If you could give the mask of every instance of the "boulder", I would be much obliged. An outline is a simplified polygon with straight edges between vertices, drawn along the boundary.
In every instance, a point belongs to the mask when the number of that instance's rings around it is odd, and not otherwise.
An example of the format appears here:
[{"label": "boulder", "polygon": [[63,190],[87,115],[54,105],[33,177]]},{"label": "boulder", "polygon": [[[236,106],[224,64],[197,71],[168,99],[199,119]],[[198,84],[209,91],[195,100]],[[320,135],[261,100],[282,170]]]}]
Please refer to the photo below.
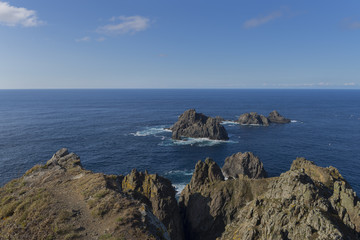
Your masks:
[{"label": "boulder", "polygon": [[214,140],[228,140],[229,138],[226,129],[220,124],[221,120],[220,118],[214,118],[206,116],[201,113],[196,113],[195,109],[191,109],[184,112],[178,119],[178,120],[170,129],[172,132],[172,138],[178,140],[188,137],[195,138],[208,138]]},{"label": "boulder", "polygon": [[276,123],[280,124],[289,123],[291,122],[291,120],[286,118],[281,115],[275,110],[273,111],[269,114],[268,119],[270,123]]},{"label": "boulder", "polygon": [[254,156],[254,154],[250,152],[247,152],[243,153],[239,152],[225,159],[225,162],[222,168],[222,172],[226,178],[237,178],[239,174],[245,175],[249,177],[250,178],[255,178],[255,179],[268,177],[267,176],[267,174],[263,166],[263,164],[259,159],[258,157]]},{"label": "boulder", "polygon": [[265,116],[257,114],[256,112],[252,112],[250,113],[245,113],[241,115],[240,116],[238,120],[239,123],[243,125],[260,125],[267,126],[269,125],[269,121],[268,120]]}]

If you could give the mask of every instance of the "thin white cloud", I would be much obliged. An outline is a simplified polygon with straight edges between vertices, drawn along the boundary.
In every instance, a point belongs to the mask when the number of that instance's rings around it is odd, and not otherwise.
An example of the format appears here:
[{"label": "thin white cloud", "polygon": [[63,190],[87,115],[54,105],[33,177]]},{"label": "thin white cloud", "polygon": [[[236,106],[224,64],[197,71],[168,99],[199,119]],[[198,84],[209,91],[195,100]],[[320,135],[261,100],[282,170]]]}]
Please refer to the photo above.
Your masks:
[{"label": "thin white cloud", "polygon": [[353,82],[348,82],[350,83],[344,83],[344,86],[353,86],[357,85]]},{"label": "thin white cloud", "polygon": [[102,37],[100,37],[95,40],[98,42],[102,42],[106,40],[106,38]]},{"label": "thin white cloud", "polygon": [[265,16],[261,16],[259,17],[250,19],[244,22],[243,27],[246,28],[252,28],[257,27],[261,25],[265,24],[275,19],[279,18],[283,16],[283,12],[281,11],[275,11]]},{"label": "thin white cloud", "polygon": [[113,23],[98,28],[97,31],[99,33],[111,35],[125,34],[130,33],[130,34],[146,30],[150,25],[150,20],[147,18],[140,16],[120,16],[118,17],[114,17],[109,20],[113,22]]},{"label": "thin white cloud", "polygon": [[78,39],[75,39],[76,42],[88,42],[92,39],[88,36],[83,37]]},{"label": "thin white cloud", "polygon": [[343,28],[344,26],[346,29],[357,30],[355,29],[360,29],[360,21],[353,20],[352,18],[347,18],[342,21]]},{"label": "thin white cloud", "polygon": [[43,22],[39,20],[35,11],[33,10],[29,10],[25,8],[15,7],[6,2],[0,2],[0,24],[2,25],[11,26],[15,26],[34,27],[43,24]]}]

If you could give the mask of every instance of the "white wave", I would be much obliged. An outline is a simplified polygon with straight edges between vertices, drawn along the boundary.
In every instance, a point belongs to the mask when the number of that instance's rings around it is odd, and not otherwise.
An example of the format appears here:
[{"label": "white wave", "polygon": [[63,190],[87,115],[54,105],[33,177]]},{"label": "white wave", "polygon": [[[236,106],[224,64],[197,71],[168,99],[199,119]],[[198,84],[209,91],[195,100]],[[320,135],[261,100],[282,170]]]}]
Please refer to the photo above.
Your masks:
[{"label": "white wave", "polygon": [[182,175],[191,176],[193,174],[193,170],[172,170],[170,171],[165,173],[165,175]]},{"label": "white wave", "polygon": [[263,126],[265,125],[257,124],[241,124],[239,125],[246,126]]},{"label": "white wave", "polygon": [[222,121],[221,124],[226,125],[238,125],[239,123],[240,122],[232,121]]},{"label": "white wave", "polygon": [[299,121],[295,120],[291,120],[291,123],[297,123]]},{"label": "white wave", "polygon": [[174,187],[176,191],[176,196],[179,197],[182,191],[186,186],[186,184],[173,184]]},{"label": "white wave", "polygon": [[166,141],[161,142],[159,145],[164,146],[174,146],[172,145],[179,146],[186,145],[202,147],[214,146],[215,145],[231,143],[239,143],[234,141],[228,140],[214,140],[207,138],[186,138],[182,140],[173,140],[173,139]]},{"label": "white wave", "polygon": [[135,133],[130,133],[131,135],[136,136],[146,136],[155,135],[166,132],[170,132],[172,131],[162,126],[160,127],[150,127],[140,131],[138,131]]}]

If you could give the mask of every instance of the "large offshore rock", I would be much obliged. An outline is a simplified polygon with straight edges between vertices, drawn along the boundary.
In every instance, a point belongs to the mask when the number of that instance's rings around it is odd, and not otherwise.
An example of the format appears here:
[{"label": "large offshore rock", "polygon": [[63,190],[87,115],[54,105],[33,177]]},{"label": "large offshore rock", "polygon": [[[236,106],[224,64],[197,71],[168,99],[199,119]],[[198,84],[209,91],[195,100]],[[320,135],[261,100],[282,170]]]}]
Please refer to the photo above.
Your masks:
[{"label": "large offshore rock", "polygon": [[267,174],[263,166],[263,164],[253,153],[249,152],[242,153],[240,152],[235,154],[231,156],[226,158],[222,170],[223,173],[226,178],[237,178],[239,174],[245,175],[249,177],[250,178],[263,178],[267,177]]},{"label": "large offshore rock", "polygon": [[186,111],[179,117],[177,122],[170,128],[172,132],[172,138],[179,140],[184,137],[199,138],[208,138],[214,140],[228,140],[229,138],[226,130],[220,123],[222,119],[218,117],[216,118],[208,117],[201,113],[196,113],[195,109],[191,109]]}]

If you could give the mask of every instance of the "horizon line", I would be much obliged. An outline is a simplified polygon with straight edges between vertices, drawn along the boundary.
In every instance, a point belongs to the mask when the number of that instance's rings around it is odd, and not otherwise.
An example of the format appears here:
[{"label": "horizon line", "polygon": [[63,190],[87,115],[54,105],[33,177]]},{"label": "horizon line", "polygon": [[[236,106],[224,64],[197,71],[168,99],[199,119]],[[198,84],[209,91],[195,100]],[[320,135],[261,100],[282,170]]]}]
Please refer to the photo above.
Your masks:
[{"label": "horizon line", "polygon": [[235,88],[231,87],[223,88],[215,88],[209,87],[211,88],[0,88],[0,91],[5,90],[360,90],[360,87],[356,88],[304,88],[252,88]]}]

